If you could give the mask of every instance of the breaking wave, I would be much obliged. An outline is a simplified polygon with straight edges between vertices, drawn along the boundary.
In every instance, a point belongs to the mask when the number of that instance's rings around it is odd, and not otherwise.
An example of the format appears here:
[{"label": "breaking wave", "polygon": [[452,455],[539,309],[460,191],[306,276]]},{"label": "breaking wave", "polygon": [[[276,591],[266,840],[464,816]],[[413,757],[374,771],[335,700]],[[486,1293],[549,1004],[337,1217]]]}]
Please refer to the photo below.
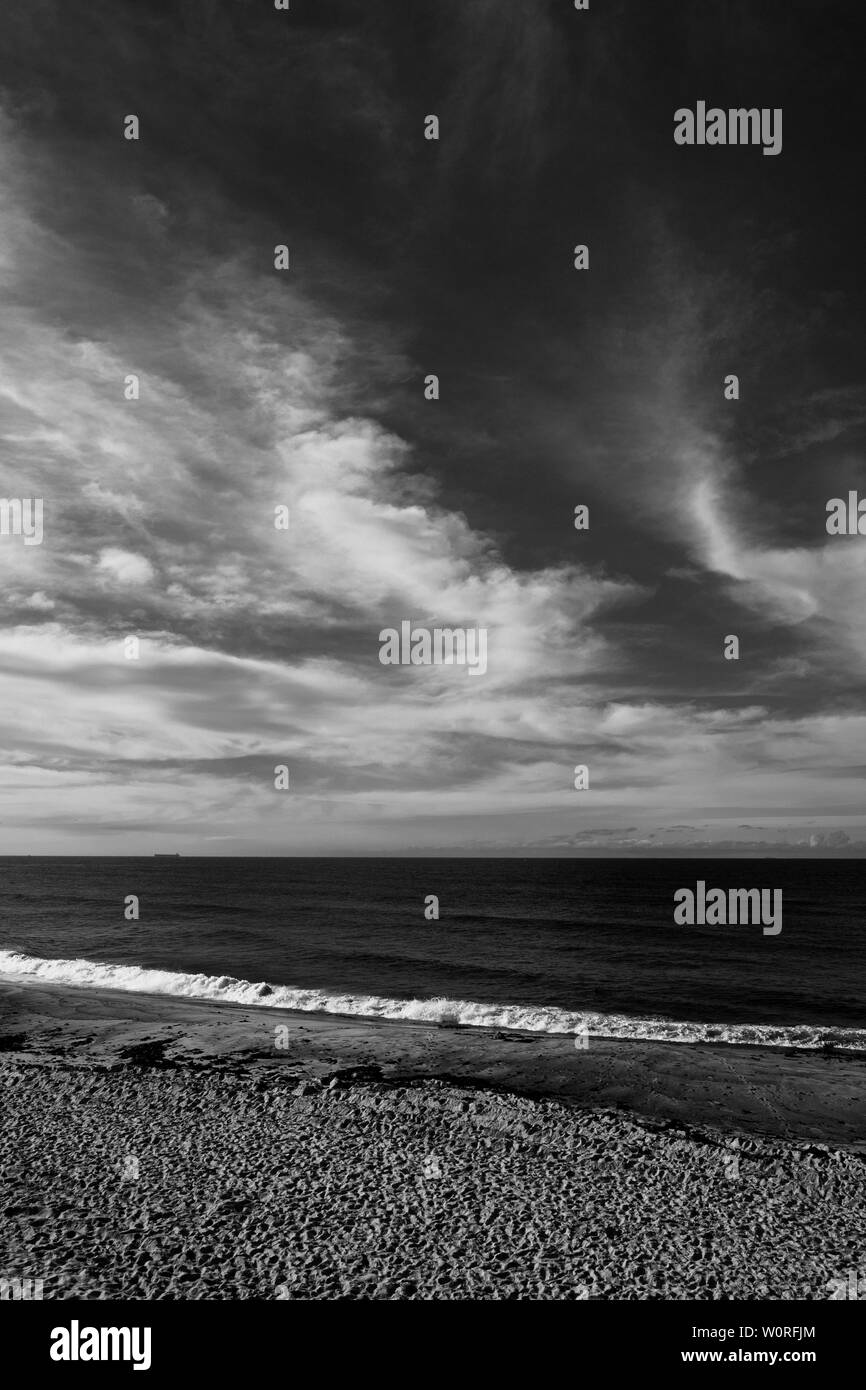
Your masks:
[{"label": "breaking wave", "polygon": [[0,949],[0,976],[95,989],[109,989],[145,994],[376,1019],[407,1020],[556,1035],[584,1033],[591,1037],[686,1043],[703,1042],[786,1048],[817,1049],[829,1044],[845,1050],[866,1051],[866,1029],[811,1025],[723,1024],[576,1011],[539,1005],[484,1003],[443,997],[407,1000],[252,982],[223,975],[194,974],[96,962],[84,959],[45,959]]}]

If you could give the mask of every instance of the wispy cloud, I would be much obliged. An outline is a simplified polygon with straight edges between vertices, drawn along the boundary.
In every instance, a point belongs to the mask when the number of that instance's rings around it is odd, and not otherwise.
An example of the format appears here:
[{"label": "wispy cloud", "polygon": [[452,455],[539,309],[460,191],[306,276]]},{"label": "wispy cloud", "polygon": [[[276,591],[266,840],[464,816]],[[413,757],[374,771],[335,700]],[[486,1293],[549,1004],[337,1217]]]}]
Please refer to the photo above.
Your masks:
[{"label": "wispy cloud", "polygon": [[[44,543],[0,538],[0,737],[7,850],[150,850],[170,839],[189,851],[305,852],[558,846],[564,851],[735,842],[742,816],[761,814],[780,843],[800,844],[799,820],[861,838],[852,750],[863,745],[864,548],[823,532],[824,500],[863,477],[858,447],[866,415],[855,363],[801,387],[791,353],[829,341],[838,307],[824,289],[798,298],[758,283],[779,253],[798,254],[798,239],[731,213],[728,258],[694,249],[687,230],[695,205],[671,193],[668,143],[645,147],[659,185],[634,162],[610,181],[635,141],[640,105],[611,99],[622,12],[576,39],[545,6],[447,5],[431,22],[424,59],[434,87],[419,90],[411,43],[395,58],[405,19],[390,28],[352,4],[336,36],[321,15],[283,41],[266,22],[195,8],[201,34],[180,37],[155,88],[158,28],[144,15],[99,28],[111,9],[97,2],[82,53],[44,52],[33,21],[17,16],[11,46],[36,74],[26,92],[9,79],[0,126],[0,482],[4,496],[44,498]],[[377,634],[402,620],[488,629],[488,672],[476,681],[460,668],[383,668]],[[122,113],[139,104],[146,138],[122,142]],[[721,380],[732,369],[743,375],[743,400],[726,405]],[[591,241],[591,274],[572,271],[571,245]],[[442,374],[442,400],[425,403],[420,385],[429,370]],[[420,136],[427,110],[443,118],[438,148]],[[273,246],[292,242],[292,272],[273,270]],[[741,634],[741,661],[723,660],[725,634]],[[274,791],[275,765],[291,768],[291,792]],[[108,74],[87,108],[82,95],[97,69]],[[590,530],[572,528],[577,502],[590,505]],[[575,765],[590,766],[590,791],[574,791]],[[277,507],[290,509],[288,530],[273,525]],[[655,77],[641,79],[652,112]]]}]

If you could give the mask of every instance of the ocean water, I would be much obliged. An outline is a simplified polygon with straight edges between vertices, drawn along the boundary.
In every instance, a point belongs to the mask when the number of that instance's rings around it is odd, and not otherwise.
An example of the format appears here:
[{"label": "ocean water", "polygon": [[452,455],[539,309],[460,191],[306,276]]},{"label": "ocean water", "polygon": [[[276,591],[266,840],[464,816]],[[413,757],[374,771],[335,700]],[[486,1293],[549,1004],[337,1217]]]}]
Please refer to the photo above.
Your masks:
[{"label": "ocean water", "polygon": [[[380,1017],[449,1019],[478,1026],[682,1041],[709,1040],[784,1046],[866,1048],[866,867],[856,860],[640,860],[27,858],[0,860],[0,976],[27,975],[66,983]],[[673,920],[673,893],[700,880],[718,888],[782,888],[782,932],[765,937],[760,926],[677,926]],[[140,899],[139,921],[124,920],[124,899],[132,893]],[[425,920],[425,897],[439,896],[440,920]]]}]

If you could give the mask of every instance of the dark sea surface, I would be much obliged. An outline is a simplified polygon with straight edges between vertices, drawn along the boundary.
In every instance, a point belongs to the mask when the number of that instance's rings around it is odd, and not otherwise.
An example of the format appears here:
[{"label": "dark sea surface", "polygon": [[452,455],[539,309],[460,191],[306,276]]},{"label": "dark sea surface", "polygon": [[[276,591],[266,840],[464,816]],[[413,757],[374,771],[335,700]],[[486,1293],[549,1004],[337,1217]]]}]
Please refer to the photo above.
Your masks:
[{"label": "dark sea surface", "polygon": [[[0,975],[27,974],[68,983],[387,1017],[452,1018],[477,1025],[643,1037],[704,1038],[777,1044],[866,1046],[866,866],[859,860],[378,859],[30,858],[0,860]],[[678,926],[673,921],[673,892],[701,880],[716,888],[782,888],[782,933],[765,936],[760,925]],[[125,898],[138,896],[140,920],[124,920]],[[440,919],[425,920],[425,898],[439,898]]]}]

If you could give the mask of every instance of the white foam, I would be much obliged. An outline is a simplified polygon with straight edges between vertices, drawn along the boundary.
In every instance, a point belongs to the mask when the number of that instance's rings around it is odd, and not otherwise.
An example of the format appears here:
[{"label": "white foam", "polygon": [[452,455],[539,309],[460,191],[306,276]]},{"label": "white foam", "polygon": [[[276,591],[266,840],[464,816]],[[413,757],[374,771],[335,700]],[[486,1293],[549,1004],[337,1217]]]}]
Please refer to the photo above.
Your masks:
[{"label": "white foam", "polygon": [[447,998],[402,1000],[370,995],[356,995],[251,982],[227,976],[213,976],[101,963],[82,959],[46,959],[0,950],[0,976],[9,980],[24,978],[73,986],[243,1004],[249,1006],[317,1012],[360,1017],[434,1022],[453,1022],[482,1028],[526,1031],[547,1034],[585,1033],[589,1036],[672,1042],[705,1042],[813,1049],[830,1042],[843,1050],[866,1050],[866,1029],[825,1027],[820,1025],[718,1024],[668,1019],[570,1011],[551,1006],[491,1004]]}]

